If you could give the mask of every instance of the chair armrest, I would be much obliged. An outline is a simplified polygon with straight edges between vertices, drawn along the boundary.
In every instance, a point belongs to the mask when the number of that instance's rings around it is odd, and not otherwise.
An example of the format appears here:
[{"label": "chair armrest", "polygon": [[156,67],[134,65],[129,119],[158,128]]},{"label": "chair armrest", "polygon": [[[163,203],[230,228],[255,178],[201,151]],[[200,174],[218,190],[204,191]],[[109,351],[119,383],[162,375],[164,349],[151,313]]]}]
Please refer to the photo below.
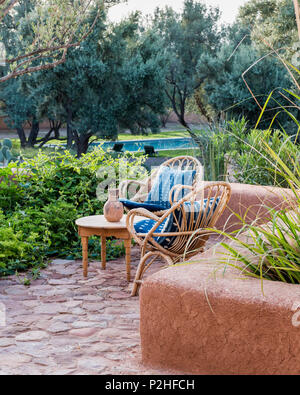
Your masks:
[{"label": "chair armrest", "polygon": [[[196,188],[192,186],[181,185],[177,185],[172,188],[170,192],[169,197],[171,205],[171,208],[161,213],[161,216],[156,220],[157,222],[152,228],[145,236],[143,244],[145,248],[148,242],[152,244],[156,246],[159,250],[163,251],[163,249],[153,238],[160,235],[162,236],[167,233],[157,233],[156,230],[159,226],[164,220],[178,209],[184,202],[194,200],[198,194],[204,191],[206,186],[204,184]],[[178,201],[177,200],[179,193],[182,189],[189,189],[191,192],[187,194],[182,198]],[[203,232],[203,228],[192,232],[185,232],[186,234]],[[179,227],[178,219],[175,217],[174,219]],[[175,192],[173,201],[172,197],[173,192]],[[184,233],[180,232],[182,234]]]},{"label": "chair armrest", "polygon": [[[169,194],[169,201],[171,205],[171,206],[175,203],[173,202],[178,202],[178,196],[181,191],[185,189],[190,189],[188,190],[192,191],[196,188],[192,186],[182,185],[178,184],[173,187],[172,188]],[[174,193],[174,197],[172,197],[173,195]]]},{"label": "chair armrest", "polygon": [[144,241],[144,238],[137,236],[134,225],[134,220],[136,216],[152,219],[156,221],[160,221],[160,217],[159,217],[153,213],[143,208],[140,208],[131,210],[128,214],[127,213],[126,224],[127,228],[133,239],[140,245],[142,245]]},{"label": "chair armrest", "polygon": [[[210,206],[207,204],[202,216],[201,222],[197,223],[197,229],[182,229],[177,217],[175,214],[173,218],[180,230],[179,232],[174,232],[174,235],[179,234],[183,235],[202,234],[208,234],[213,233],[212,228],[214,228],[218,216],[222,214],[231,195],[231,189],[229,184],[224,182],[214,182],[209,184],[204,183],[195,187],[180,185],[175,186],[170,192],[169,196],[171,204],[171,209],[166,210],[149,232],[147,234],[144,239],[143,247],[146,251],[147,243],[150,243],[158,249],[164,252],[164,250],[154,239],[154,237],[166,235],[173,236],[173,234],[163,233],[157,233],[156,230],[163,221],[183,205],[187,201],[193,201],[198,200],[199,194],[203,200],[206,193],[208,201],[211,197],[213,200],[213,205],[219,195],[220,201],[216,210],[211,210],[209,217],[207,214]],[[183,189],[189,189],[191,192],[187,194],[181,199],[179,201],[175,201],[178,197],[179,192]],[[175,191],[174,201],[173,202],[172,195]],[[206,221],[210,222],[208,227]]]}]

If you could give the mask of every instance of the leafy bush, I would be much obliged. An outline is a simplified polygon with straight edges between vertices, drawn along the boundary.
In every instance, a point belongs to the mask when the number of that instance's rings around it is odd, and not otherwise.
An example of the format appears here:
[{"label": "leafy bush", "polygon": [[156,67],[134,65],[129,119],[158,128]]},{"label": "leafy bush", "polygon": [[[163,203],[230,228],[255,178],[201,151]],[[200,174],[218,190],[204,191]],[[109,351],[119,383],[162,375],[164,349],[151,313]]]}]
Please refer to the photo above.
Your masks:
[{"label": "leafy bush", "polygon": [[13,274],[15,270],[23,270],[28,267],[43,263],[42,262],[43,254],[43,248],[41,243],[37,240],[38,234],[30,229],[30,231],[24,231],[21,229],[15,229],[10,225],[13,223],[13,219],[7,220],[0,209],[0,275]]},{"label": "leafy bush", "polygon": [[[12,274],[16,270],[22,270],[42,264],[50,255],[78,259],[81,255],[81,247],[75,224],[77,218],[85,216],[102,214],[105,201],[98,200],[96,195],[99,183],[103,183],[103,189],[108,189],[111,182],[118,182],[119,176],[126,177],[140,177],[139,167],[144,162],[144,157],[135,158],[128,154],[118,158],[113,158],[103,151],[101,147],[77,159],[69,151],[46,154],[40,151],[38,155],[13,169],[13,165],[0,169],[0,275]],[[114,241],[108,241],[107,254],[108,259],[117,257],[124,252],[124,247]],[[89,243],[91,257],[100,257],[100,241],[96,238],[91,238]],[[120,175],[120,169],[128,164],[127,172]],[[113,171],[117,177],[110,177]]]},{"label": "leafy bush", "polygon": [[[242,183],[266,185],[275,185],[284,187],[288,187],[288,183],[285,176],[282,175],[278,169],[276,162],[280,159],[288,166],[291,171],[295,172],[296,169],[292,163],[300,158],[300,154],[298,146],[292,141],[291,137],[278,130],[274,131],[268,130],[264,131],[256,130],[252,130],[249,134],[246,139],[241,145],[241,150],[239,153],[235,153],[234,158],[239,170],[235,175],[236,179]],[[275,163],[274,160],[268,151],[262,152],[262,148],[266,143],[272,151],[277,153],[278,158]]]},{"label": "leafy bush", "polygon": [[232,120],[223,124],[215,125],[210,125],[209,129],[204,129],[196,131],[193,131],[193,139],[200,149],[200,153],[205,171],[205,180],[209,181],[224,180],[226,179],[227,167],[227,162],[241,151],[242,141],[246,138],[247,122],[245,118],[241,118],[240,120]]},{"label": "leafy bush", "polygon": [[15,165],[11,164],[4,168],[0,168],[0,181],[1,185],[0,190],[0,208],[4,210],[4,212],[12,212],[17,204],[17,202],[21,200],[24,193],[24,188],[16,182],[13,181],[14,177],[13,166]]},{"label": "leafy bush", "polygon": [[[300,159],[299,145],[292,143],[286,132],[271,132],[271,128],[274,118],[268,131],[260,132],[256,130],[251,133],[247,147],[248,153],[244,159],[241,155],[240,161],[245,161],[243,169],[244,173],[252,182],[267,183],[271,182],[276,185],[288,187],[294,196],[294,203],[279,211],[269,208],[269,214],[272,221],[263,225],[258,225],[255,220],[251,225],[246,225],[236,234],[221,233],[234,243],[230,243],[225,240],[222,244],[229,254],[225,260],[226,264],[235,267],[244,274],[259,278],[296,284],[300,284]],[[300,130],[300,124],[287,107],[280,106],[295,122],[298,132],[294,141],[297,141]],[[295,104],[296,108],[300,109],[297,105],[300,101],[300,87],[295,79],[296,93],[290,92],[296,100]],[[272,94],[271,93],[260,115],[260,121]],[[290,67],[300,75],[300,71],[290,64],[285,64],[288,69]],[[246,239],[237,237],[246,232]],[[292,100],[288,100],[289,107]]]},{"label": "leafy bush", "polygon": [[265,142],[274,152],[278,153],[278,157],[286,163],[291,170],[295,172],[295,168],[292,164],[295,160],[300,158],[299,147],[293,138],[289,136],[283,131],[275,130],[247,130],[247,123],[244,117],[239,120],[234,120],[227,122],[223,125],[211,125],[209,129],[194,131],[194,141],[199,145],[202,160],[205,170],[205,179],[209,181],[220,180],[225,180],[227,171],[227,162],[232,163],[235,170],[235,174],[231,174],[239,183],[266,185],[275,185],[285,187],[289,186],[284,177],[280,176],[269,153],[262,154],[262,146]]}]

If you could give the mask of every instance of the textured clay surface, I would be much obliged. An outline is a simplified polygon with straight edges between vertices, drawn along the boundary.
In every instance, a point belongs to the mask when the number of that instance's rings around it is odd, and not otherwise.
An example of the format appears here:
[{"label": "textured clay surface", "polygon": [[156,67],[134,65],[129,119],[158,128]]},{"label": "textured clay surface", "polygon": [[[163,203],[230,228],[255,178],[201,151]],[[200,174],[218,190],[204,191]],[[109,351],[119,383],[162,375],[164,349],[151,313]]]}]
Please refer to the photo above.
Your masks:
[{"label": "textured clay surface", "polygon": [[[222,247],[216,247],[207,251],[200,257],[192,259],[198,263],[183,265],[161,271],[148,278],[142,287],[140,296],[141,318],[140,325],[143,363],[153,366],[162,366],[179,370],[183,372],[198,374],[300,374],[300,324],[297,320],[297,305],[300,309],[300,285],[287,284],[242,277],[240,272],[228,268],[224,272],[224,266],[218,263]],[[219,227],[238,227],[232,218],[228,220],[230,209],[251,208],[251,216],[256,216],[258,209],[263,218],[266,211],[258,208],[261,200],[279,208],[282,204],[282,190],[268,190],[262,187],[247,187],[236,184],[233,188],[233,193],[228,209],[219,222]]]}]

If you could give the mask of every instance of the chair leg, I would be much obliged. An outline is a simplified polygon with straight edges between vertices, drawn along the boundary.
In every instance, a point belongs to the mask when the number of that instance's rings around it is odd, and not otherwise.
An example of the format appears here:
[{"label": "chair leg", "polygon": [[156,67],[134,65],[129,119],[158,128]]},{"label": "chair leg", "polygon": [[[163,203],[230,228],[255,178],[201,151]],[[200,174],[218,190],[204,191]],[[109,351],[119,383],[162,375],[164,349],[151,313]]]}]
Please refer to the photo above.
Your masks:
[{"label": "chair leg", "polygon": [[[162,257],[166,262],[169,266],[174,264],[173,263],[172,259],[168,256],[159,252],[148,252],[148,253],[144,255],[141,259],[136,273],[134,282],[132,290],[131,296],[136,296],[142,282],[141,279],[145,271],[150,267],[157,257]],[[145,265],[146,261],[152,257],[152,259],[148,265]]]}]

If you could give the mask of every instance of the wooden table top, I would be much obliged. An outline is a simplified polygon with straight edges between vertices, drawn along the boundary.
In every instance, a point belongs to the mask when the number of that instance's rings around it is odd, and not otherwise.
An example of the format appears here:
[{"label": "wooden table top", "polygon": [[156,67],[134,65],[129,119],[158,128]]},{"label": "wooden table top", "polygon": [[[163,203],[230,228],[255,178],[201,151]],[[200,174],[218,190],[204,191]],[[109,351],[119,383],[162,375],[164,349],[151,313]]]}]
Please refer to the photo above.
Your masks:
[{"label": "wooden table top", "polygon": [[[104,229],[126,229],[126,219],[127,215],[124,215],[121,221],[119,222],[109,222],[105,219],[104,215],[95,215],[97,216],[93,216],[81,218],[76,220],[76,225],[82,227],[86,228],[99,229],[99,228]],[[134,223],[135,222],[137,222],[146,218],[142,217],[135,217]]]}]

